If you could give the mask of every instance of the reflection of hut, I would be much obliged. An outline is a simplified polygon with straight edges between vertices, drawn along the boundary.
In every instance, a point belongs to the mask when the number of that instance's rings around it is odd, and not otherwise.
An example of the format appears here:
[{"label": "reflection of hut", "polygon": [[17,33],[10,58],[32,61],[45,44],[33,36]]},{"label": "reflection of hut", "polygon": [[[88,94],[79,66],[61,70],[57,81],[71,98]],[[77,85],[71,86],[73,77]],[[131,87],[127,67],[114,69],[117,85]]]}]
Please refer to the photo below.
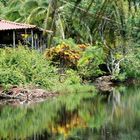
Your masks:
[{"label": "reflection of hut", "polygon": [[12,46],[15,47],[20,43],[24,45],[27,45],[33,49],[40,49],[42,50],[46,48],[46,41],[47,43],[46,37],[43,33],[43,32],[47,32],[48,33],[52,31],[44,30],[34,25],[32,25],[20,23],[13,22],[4,20],[0,20],[0,47],[8,46]]}]

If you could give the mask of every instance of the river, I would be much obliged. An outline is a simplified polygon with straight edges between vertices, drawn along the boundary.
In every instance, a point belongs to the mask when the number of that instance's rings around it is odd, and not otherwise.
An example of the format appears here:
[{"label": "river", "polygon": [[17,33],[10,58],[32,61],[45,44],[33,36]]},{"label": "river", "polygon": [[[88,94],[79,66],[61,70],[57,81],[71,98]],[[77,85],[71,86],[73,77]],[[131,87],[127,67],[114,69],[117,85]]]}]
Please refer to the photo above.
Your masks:
[{"label": "river", "polygon": [[140,88],[136,86],[130,87],[121,86],[113,89],[112,93],[97,93],[99,94],[91,93],[74,93],[69,95],[61,96],[46,101],[41,103],[29,106],[25,105],[16,107],[15,106],[1,105],[0,108],[0,140],[62,140],[140,140]]}]

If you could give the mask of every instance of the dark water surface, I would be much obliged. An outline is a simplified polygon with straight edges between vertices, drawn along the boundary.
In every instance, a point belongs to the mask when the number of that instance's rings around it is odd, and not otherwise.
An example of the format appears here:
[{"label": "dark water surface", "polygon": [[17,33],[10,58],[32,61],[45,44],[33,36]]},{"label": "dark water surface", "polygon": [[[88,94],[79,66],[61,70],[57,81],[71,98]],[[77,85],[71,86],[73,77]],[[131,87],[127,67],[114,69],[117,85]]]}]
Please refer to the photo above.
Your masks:
[{"label": "dark water surface", "polygon": [[119,87],[115,89],[108,95],[103,94],[97,95],[93,93],[74,93],[66,96],[62,96],[55,99],[44,102],[39,104],[33,105],[29,107],[25,105],[25,106],[20,107],[0,106],[0,140],[62,140],[122,140],[140,140],[140,88],[136,87]]}]

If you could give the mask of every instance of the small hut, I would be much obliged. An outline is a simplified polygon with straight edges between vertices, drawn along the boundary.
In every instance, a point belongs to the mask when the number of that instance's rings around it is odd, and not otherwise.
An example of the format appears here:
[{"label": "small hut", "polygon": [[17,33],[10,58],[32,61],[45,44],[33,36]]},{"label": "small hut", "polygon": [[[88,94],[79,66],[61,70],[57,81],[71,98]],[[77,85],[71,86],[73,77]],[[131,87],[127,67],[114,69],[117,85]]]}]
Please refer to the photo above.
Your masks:
[{"label": "small hut", "polygon": [[46,37],[47,38],[44,34],[44,32],[49,33],[51,33],[51,31],[45,30],[36,26],[37,25],[31,25],[27,24],[19,23],[3,20],[0,19],[0,47],[11,46],[15,47],[19,44],[26,45],[32,48],[33,49],[37,49],[44,50],[47,46],[46,47],[47,41]]}]

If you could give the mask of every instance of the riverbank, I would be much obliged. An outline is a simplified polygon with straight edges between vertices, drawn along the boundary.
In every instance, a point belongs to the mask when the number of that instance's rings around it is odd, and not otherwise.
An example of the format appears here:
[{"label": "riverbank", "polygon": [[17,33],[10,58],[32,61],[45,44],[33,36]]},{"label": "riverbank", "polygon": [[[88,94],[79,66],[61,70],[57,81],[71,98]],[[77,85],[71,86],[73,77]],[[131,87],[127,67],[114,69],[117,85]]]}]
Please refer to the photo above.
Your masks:
[{"label": "riverbank", "polygon": [[58,97],[59,96],[69,94],[69,95],[73,93],[77,94],[78,93],[96,93],[96,90],[94,86],[93,85],[79,84],[71,85],[67,85],[62,83],[53,87],[53,90],[49,90],[41,88],[42,87],[34,86],[12,86],[8,89],[7,90],[0,86],[0,104],[4,104],[15,105],[15,106],[20,105],[25,105],[33,104],[45,101],[49,99],[53,99]]},{"label": "riverbank", "polygon": [[18,105],[29,104],[33,104],[35,103],[44,101],[50,98],[53,98],[59,95],[59,93],[57,92],[50,92],[46,90],[42,89],[38,87],[33,86],[23,87],[14,86],[12,87],[8,90],[7,91],[3,90],[2,86],[0,89],[0,104],[7,104]]},{"label": "riverbank", "polygon": [[128,78],[122,81],[118,80],[119,79],[114,79],[113,76],[109,75],[107,76],[102,76],[95,79],[94,82],[93,82],[96,87],[99,91],[104,92],[109,91],[110,93],[113,89],[115,87],[123,84],[123,85],[127,86],[134,85],[138,85],[140,82],[140,80],[135,78]]},{"label": "riverbank", "polygon": [[48,91],[45,89],[40,88],[42,87],[32,86],[12,86],[7,90],[0,86],[0,104],[5,105],[3,104],[15,105],[13,106],[21,105],[25,105],[33,104],[45,101],[45,100],[57,98],[57,96],[62,95],[75,93],[84,93],[82,92],[89,93],[94,93],[98,92],[105,93],[107,92],[108,93],[112,92],[115,87],[123,84],[123,85],[127,86],[132,85],[138,85],[139,82],[140,84],[140,81],[133,78],[126,79],[125,81],[121,82],[122,81],[113,80],[113,78],[110,74],[109,76],[103,76],[99,77],[94,80],[93,85],[85,84],[78,84],[72,85],[72,86],[61,83],[54,87],[53,91]]}]

